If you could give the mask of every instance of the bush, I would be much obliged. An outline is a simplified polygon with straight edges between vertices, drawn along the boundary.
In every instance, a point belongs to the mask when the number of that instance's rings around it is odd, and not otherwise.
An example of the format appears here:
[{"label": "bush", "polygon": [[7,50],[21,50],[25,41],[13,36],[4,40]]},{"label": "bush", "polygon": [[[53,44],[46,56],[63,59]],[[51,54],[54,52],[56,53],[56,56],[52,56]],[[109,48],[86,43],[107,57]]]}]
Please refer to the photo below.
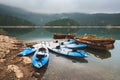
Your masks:
[{"label": "bush", "polygon": [[7,35],[7,32],[2,29],[0,29],[0,35]]}]

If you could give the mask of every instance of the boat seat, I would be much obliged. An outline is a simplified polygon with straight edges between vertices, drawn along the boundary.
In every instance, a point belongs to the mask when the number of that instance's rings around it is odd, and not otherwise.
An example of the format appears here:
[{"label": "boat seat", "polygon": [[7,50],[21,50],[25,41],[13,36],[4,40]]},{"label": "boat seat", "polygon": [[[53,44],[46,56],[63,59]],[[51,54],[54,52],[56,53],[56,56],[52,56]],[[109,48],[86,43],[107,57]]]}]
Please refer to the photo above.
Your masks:
[{"label": "boat seat", "polygon": [[62,43],[61,41],[61,45],[64,45],[63,41]]},{"label": "boat seat", "polygon": [[45,55],[42,55],[36,54],[36,57],[39,58],[45,57]]},{"label": "boat seat", "polygon": [[58,43],[58,40],[56,40],[55,43]]},{"label": "boat seat", "polygon": [[46,49],[42,47],[43,48],[39,48],[39,53],[40,51],[46,53]]},{"label": "boat seat", "polygon": [[56,49],[60,49],[61,47],[60,46],[56,46]]},{"label": "boat seat", "polygon": [[32,45],[30,48],[34,48]]},{"label": "boat seat", "polygon": [[69,41],[70,41],[70,39],[66,40]]},{"label": "boat seat", "polygon": [[72,52],[76,52],[77,50],[76,49],[72,49]]}]

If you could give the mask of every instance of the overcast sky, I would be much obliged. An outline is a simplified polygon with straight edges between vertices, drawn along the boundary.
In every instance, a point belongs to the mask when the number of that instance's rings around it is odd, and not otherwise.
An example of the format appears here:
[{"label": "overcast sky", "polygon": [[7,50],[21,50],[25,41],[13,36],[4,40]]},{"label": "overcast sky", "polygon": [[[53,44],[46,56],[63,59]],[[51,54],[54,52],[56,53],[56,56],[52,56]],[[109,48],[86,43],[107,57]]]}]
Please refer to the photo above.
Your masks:
[{"label": "overcast sky", "polygon": [[25,9],[33,12],[42,13],[65,13],[74,12],[89,13],[120,13],[120,0],[0,0],[0,3],[8,5],[17,7]]}]

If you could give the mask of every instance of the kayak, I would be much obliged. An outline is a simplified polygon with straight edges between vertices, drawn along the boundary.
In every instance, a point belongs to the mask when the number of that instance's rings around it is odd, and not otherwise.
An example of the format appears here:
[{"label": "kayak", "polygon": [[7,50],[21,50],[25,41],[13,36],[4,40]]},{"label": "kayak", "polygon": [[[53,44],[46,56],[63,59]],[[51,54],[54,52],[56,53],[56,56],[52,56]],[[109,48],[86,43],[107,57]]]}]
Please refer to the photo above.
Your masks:
[{"label": "kayak", "polygon": [[74,44],[68,44],[64,46],[67,48],[73,48],[71,49],[76,48],[82,48],[82,49],[87,47],[87,44],[82,44],[78,43],[80,44],[72,43]]},{"label": "kayak", "polygon": [[24,56],[29,55],[35,52],[37,50],[33,47],[28,47],[26,48],[19,53],[17,54],[20,56]]},{"label": "kayak", "polygon": [[17,54],[20,56],[26,56],[31,54],[35,52],[39,47],[40,46],[42,45],[40,44],[35,44],[35,45],[28,47],[27,47],[19,53]]},{"label": "kayak", "polygon": [[48,62],[49,58],[49,52],[47,48],[47,47],[44,46],[46,45],[39,47],[40,48],[36,50],[38,51],[36,51],[32,58],[32,65],[36,68],[41,68],[42,67]]},{"label": "kayak", "polygon": [[82,48],[82,49],[87,47],[87,44],[81,44],[77,42],[77,41],[73,39],[70,39],[65,41],[60,43],[61,47],[72,48],[72,49],[77,48]]},{"label": "kayak", "polygon": [[84,51],[80,50],[73,51],[70,49],[65,48],[59,49],[52,48],[54,49],[49,48],[50,50],[60,54],[71,56],[78,57],[87,57],[87,55]]},{"label": "kayak", "polygon": [[46,44],[48,48],[48,49],[56,53],[66,55],[68,56],[81,57],[83,58],[89,56],[82,50],[74,50],[63,47],[62,47],[56,43],[52,42]]},{"label": "kayak", "polygon": [[63,42],[61,42],[62,45],[71,44],[76,42],[77,41],[73,39],[69,39]]}]

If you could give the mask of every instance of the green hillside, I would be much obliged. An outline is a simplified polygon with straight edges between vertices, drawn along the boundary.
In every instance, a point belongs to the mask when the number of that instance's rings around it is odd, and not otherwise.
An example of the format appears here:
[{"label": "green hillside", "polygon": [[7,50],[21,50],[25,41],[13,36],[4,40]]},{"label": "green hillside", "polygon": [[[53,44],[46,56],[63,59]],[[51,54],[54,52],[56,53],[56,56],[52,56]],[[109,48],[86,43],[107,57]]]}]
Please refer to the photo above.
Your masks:
[{"label": "green hillside", "polygon": [[[54,14],[47,14],[33,13],[19,8],[8,6],[1,4],[0,5],[0,13],[6,15],[13,16],[23,20],[23,19],[31,22],[34,23],[39,26],[48,25],[49,22],[54,21],[61,19],[67,18],[70,19],[74,20],[76,22],[77,20],[77,23],[81,26],[120,26],[120,13],[115,14],[115,13],[108,14],[106,13],[89,14],[81,13],[70,13]],[[60,24],[55,24],[57,25],[61,25],[62,27],[61,21]],[[73,24],[69,24],[73,26],[75,25]],[[4,25],[8,25],[6,24],[8,23],[4,24]]]},{"label": "green hillside", "polygon": [[15,17],[10,16],[6,15],[0,14],[0,26],[32,26],[36,25],[26,20],[17,18]]},{"label": "green hillside", "polygon": [[51,21],[45,24],[45,26],[78,26],[79,25],[78,22],[74,21],[76,20],[70,19],[58,19],[60,20]]}]

